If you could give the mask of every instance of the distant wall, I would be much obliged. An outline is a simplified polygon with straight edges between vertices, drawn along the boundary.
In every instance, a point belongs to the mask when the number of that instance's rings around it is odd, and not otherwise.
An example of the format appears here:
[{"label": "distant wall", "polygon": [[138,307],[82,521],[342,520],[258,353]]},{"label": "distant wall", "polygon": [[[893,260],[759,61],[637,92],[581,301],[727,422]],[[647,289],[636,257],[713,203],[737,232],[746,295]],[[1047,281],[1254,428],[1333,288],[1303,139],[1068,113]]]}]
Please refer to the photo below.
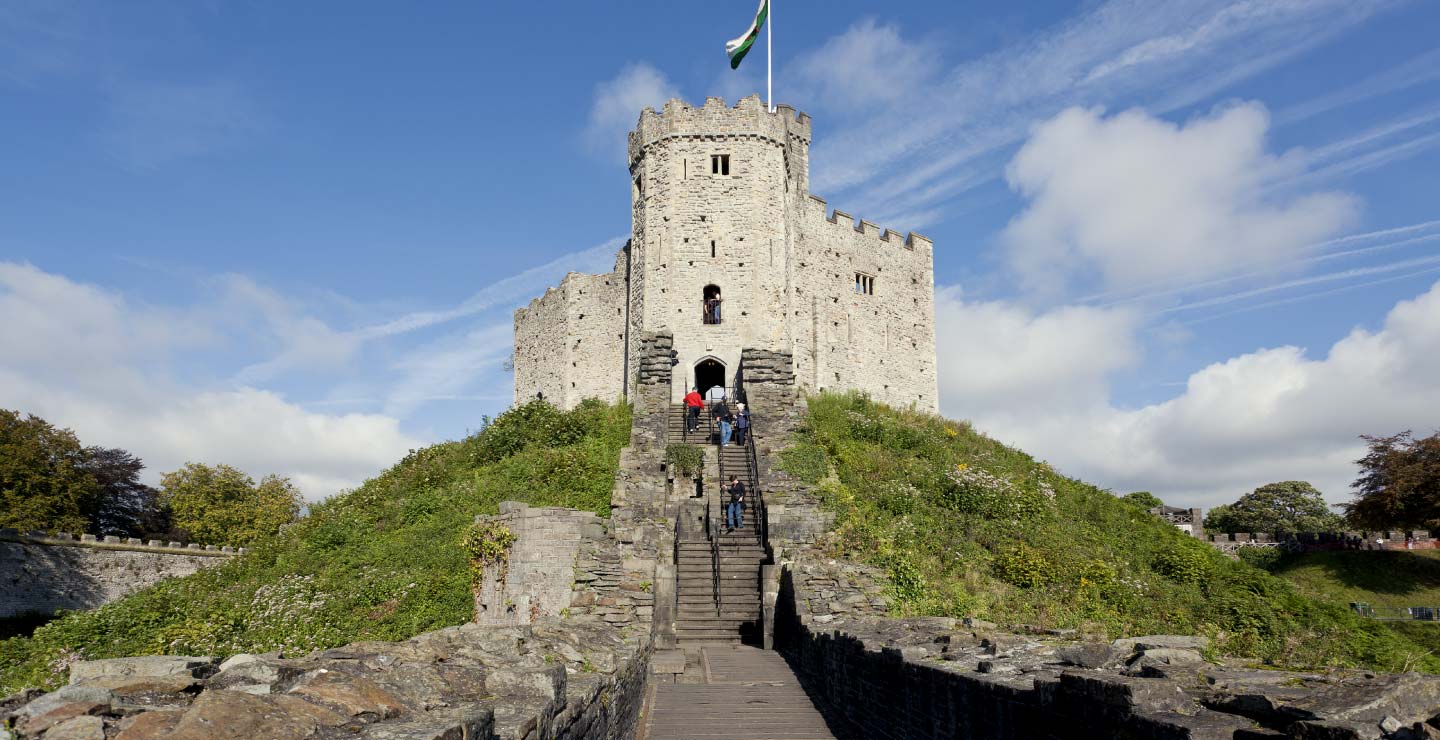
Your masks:
[{"label": "distant wall", "polygon": [[1270,547],[1296,551],[1363,550],[1407,550],[1440,549],[1440,543],[1427,531],[1392,531],[1376,532],[1349,531],[1339,532],[1274,534],[1270,533],[1248,533],[1212,534],[1205,539],[1221,551],[1232,552],[1245,547]]},{"label": "distant wall", "polygon": [[53,614],[57,609],[80,610],[93,609],[149,586],[163,579],[191,574],[203,568],[222,563],[241,550],[154,540],[147,542],[131,538],[108,537],[101,539],[86,535],[79,539],[67,534],[48,535],[41,533],[22,534],[15,530],[0,530],[0,618]]}]

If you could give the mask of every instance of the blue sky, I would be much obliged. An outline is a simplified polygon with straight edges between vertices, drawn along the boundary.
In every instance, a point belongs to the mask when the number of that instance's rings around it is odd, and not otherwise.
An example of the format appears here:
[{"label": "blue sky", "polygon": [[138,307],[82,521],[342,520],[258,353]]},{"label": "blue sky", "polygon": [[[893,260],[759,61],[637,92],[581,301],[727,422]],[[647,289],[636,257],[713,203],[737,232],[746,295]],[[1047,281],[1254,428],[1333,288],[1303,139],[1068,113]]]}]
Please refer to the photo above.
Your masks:
[{"label": "blue sky", "polygon": [[[132,449],[158,474],[191,459],[290,475],[315,499],[377,473],[413,446],[462,435],[508,405],[510,312],[569,270],[605,270],[630,227],[622,138],[644,105],[763,92],[764,54],[729,71],[722,44],[744,29],[754,2],[427,4],[0,0],[0,406],[38,413],[96,443]],[[836,208],[935,239],[942,411],[1115,491],[1151,489],[1173,504],[1212,506],[1274,479],[1311,479],[1334,501],[1344,500],[1362,433],[1432,432],[1440,412],[1440,88],[1440,6],[1419,0],[1216,0],[886,4],[777,0],[776,99],[813,114],[812,189]]]}]

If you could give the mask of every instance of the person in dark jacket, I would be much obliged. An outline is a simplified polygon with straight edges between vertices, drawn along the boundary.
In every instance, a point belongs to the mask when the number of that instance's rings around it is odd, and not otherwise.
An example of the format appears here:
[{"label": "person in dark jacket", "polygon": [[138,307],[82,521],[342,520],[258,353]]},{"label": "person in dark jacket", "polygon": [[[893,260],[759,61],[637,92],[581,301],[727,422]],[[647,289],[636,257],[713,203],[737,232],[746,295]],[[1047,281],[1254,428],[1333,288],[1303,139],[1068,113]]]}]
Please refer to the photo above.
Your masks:
[{"label": "person in dark jacket", "polygon": [[738,480],[737,476],[732,475],[727,489],[729,496],[727,508],[727,525],[729,530],[743,529],[743,512],[745,503],[746,489],[744,483]]},{"label": "person in dark jacket", "polygon": [[737,404],[737,411],[735,415],[735,441],[738,446],[744,447],[747,433],[750,427],[750,418],[748,410],[744,402]]}]

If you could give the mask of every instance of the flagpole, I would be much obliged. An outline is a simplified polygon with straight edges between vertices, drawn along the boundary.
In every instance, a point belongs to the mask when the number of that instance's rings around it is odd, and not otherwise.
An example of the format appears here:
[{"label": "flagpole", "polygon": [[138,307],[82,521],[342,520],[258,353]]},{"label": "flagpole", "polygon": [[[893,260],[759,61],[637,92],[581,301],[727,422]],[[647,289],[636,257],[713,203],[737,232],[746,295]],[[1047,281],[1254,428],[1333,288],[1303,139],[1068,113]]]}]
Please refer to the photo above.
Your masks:
[{"label": "flagpole", "polygon": [[773,0],[769,0],[766,23],[767,39],[767,106],[770,112],[774,113],[773,96],[772,71],[773,53],[771,44],[773,25]]}]

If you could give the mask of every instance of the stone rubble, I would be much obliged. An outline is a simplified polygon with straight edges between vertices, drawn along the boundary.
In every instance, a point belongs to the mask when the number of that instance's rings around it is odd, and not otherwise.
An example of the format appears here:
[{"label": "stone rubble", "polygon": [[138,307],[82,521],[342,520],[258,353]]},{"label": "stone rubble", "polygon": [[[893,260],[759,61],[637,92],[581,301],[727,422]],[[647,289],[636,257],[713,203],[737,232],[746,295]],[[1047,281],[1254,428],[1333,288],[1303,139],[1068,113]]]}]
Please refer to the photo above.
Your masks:
[{"label": "stone rubble", "polygon": [[546,618],[525,626],[487,627],[471,624],[429,632],[399,643],[362,642],[294,658],[274,654],[234,656],[222,663],[208,657],[160,656],[91,661],[72,667],[71,684],[49,694],[26,693],[0,704],[0,718],[17,738],[112,740],[181,740],[191,738],[360,738],[411,740],[470,737],[614,739],[631,736],[638,718],[650,651],[648,640],[623,638],[615,627],[596,617]]}]

